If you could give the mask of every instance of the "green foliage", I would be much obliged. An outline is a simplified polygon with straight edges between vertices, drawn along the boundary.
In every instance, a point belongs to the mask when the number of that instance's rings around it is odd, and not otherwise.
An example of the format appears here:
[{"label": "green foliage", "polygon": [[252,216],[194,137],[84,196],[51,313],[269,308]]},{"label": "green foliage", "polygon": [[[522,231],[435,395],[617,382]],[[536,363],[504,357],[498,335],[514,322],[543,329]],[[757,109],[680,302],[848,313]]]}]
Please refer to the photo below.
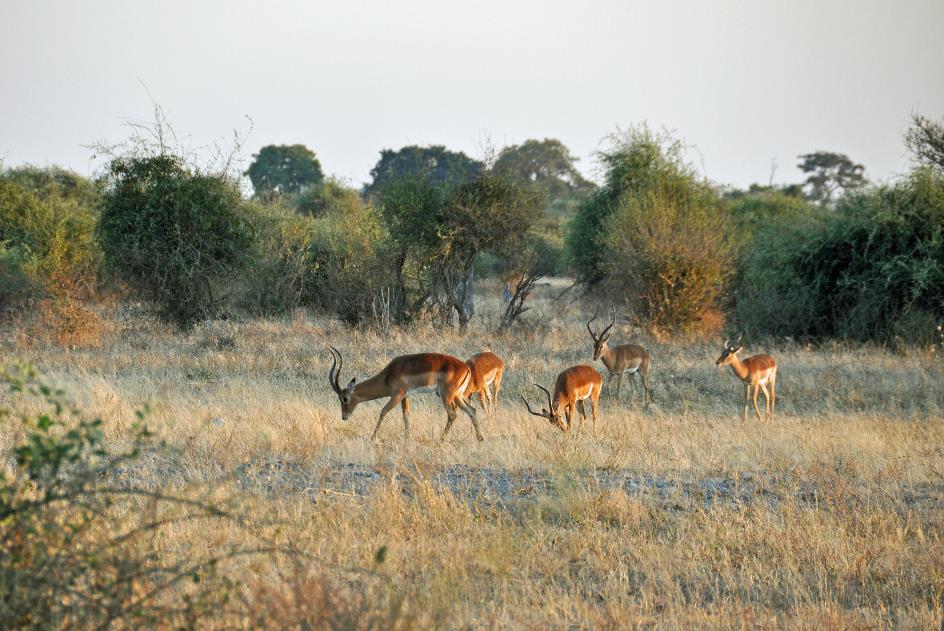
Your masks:
[{"label": "green foliage", "polygon": [[779,240],[757,239],[747,258],[737,305],[738,319],[753,330],[800,337],[826,338],[831,337],[888,342],[898,339],[906,343],[931,344],[944,309],[944,178],[928,169],[920,169],[895,184],[844,198],[833,215],[810,227],[796,227],[791,231],[784,230]]},{"label": "green foliage", "polygon": [[587,192],[593,188],[592,183],[586,180],[575,166],[576,159],[558,139],[545,139],[541,141],[530,139],[519,145],[514,145],[502,149],[492,169],[495,174],[505,176],[520,187],[537,191],[543,194],[549,203],[571,194]]},{"label": "green foliage", "polygon": [[607,259],[605,226],[608,218],[620,205],[625,197],[641,194],[663,185],[672,188],[674,182],[691,180],[694,176],[682,157],[682,144],[668,135],[656,135],[647,126],[639,126],[612,138],[610,147],[596,156],[605,171],[604,185],[588,197],[581,205],[569,225],[566,244],[578,281],[592,286],[605,278],[604,268]]},{"label": "green foliage", "polygon": [[[4,399],[31,411],[15,419],[12,410],[0,409],[3,423],[18,423],[21,437],[13,451],[17,469],[11,477],[0,469],[0,619],[4,628],[105,628],[117,623],[123,626],[174,626],[206,616],[224,601],[226,582],[201,580],[213,575],[216,559],[178,559],[150,553],[172,527],[183,522],[226,515],[213,506],[160,494],[131,484],[117,484],[112,477],[117,466],[132,467],[151,436],[139,421],[130,428],[130,447],[123,451],[112,451],[106,443],[101,419],[87,419],[66,401],[63,393],[44,384],[29,367],[11,366],[0,369]],[[177,594],[178,603],[168,604],[161,598],[186,580],[192,585]],[[120,514],[140,514],[139,520],[121,521]]]},{"label": "green foliage", "polygon": [[264,316],[284,314],[305,303],[305,287],[307,276],[311,272],[310,249],[315,227],[315,223],[312,217],[300,215],[284,204],[272,203],[246,202],[245,210],[254,236],[251,259],[241,275],[243,282],[238,305],[251,314]]},{"label": "green foliage", "polygon": [[692,179],[668,178],[655,187],[624,197],[621,203],[605,222],[607,258],[603,267],[605,278],[602,285],[611,297],[618,297],[636,318],[657,330],[668,332],[684,332],[695,326],[709,310],[721,310],[724,287],[735,270],[735,245],[730,218],[716,192],[706,183]]},{"label": "green foliage", "polygon": [[801,197],[779,188],[752,185],[748,191],[739,191],[725,195],[738,236],[738,243],[745,248],[758,233],[765,232],[769,225],[780,225],[808,220],[819,212],[817,208]]},{"label": "green foliage", "polygon": [[[65,297],[85,295],[93,289],[99,266],[100,253],[94,241],[94,228],[98,213],[93,204],[97,194],[87,180],[59,169],[42,170],[29,167],[0,173],[0,244],[4,252],[0,272],[5,289],[0,290],[11,302],[4,301],[4,305],[23,304],[30,298],[47,295]],[[18,292],[12,283],[15,277],[24,279]]]},{"label": "green foliage", "polygon": [[361,204],[345,212],[327,212],[313,221],[312,239],[309,248],[310,271],[306,281],[306,298],[313,306],[335,314],[350,325],[362,324],[370,318],[381,291],[392,285],[392,272],[386,249],[387,238],[378,214],[372,207]]},{"label": "green foliage", "polygon": [[345,185],[340,181],[334,178],[328,178],[321,185],[307,187],[298,194],[292,198],[291,204],[300,213],[316,217],[328,212],[344,213],[351,211],[362,205],[362,201],[357,191]]},{"label": "green foliage", "polygon": [[237,188],[223,176],[198,173],[185,168],[178,158],[166,155],[145,158],[116,159],[111,164],[97,236],[109,268],[147,300],[154,304],[160,317],[183,328],[218,311],[222,303],[220,287],[244,263],[252,243],[250,226],[241,209],[241,201]]},{"label": "green foliage", "polygon": [[460,328],[466,326],[472,315],[471,299],[472,283],[477,257],[486,252],[501,258],[516,256],[528,233],[540,214],[540,195],[521,188],[505,178],[489,174],[484,174],[451,190],[444,185],[434,185],[420,178],[408,178],[386,189],[380,199],[394,249],[395,272],[400,296],[419,296],[413,307],[429,298],[438,305],[442,317],[453,308],[458,315]]},{"label": "green foliage", "polygon": [[256,196],[266,198],[279,194],[296,194],[308,187],[318,189],[321,185],[324,178],[320,164],[314,152],[299,143],[294,145],[268,145],[263,147],[258,154],[253,154],[253,161],[246,172],[253,186]]},{"label": "green foliage", "polygon": [[845,154],[822,151],[797,156],[803,161],[797,167],[808,175],[804,184],[808,189],[807,196],[809,200],[824,204],[832,203],[834,194],[838,192],[847,193],[862,187],[867,183],[864,173],[864,166],[852,162]]},{"label": "green foliage", "polygon": [[412,146],[404,147],[397,151],[386,149],[382,150],[380,159],[371,171],[372,182],[367,186],[367,192],[371,195],[379,195],[389,186],[399,182],[410,180],[420,180],[430,186],[452,188],[477,177],[483,170],[483,164],[470,158],[462,152],[453,152],[439,145],[426,147]]}]

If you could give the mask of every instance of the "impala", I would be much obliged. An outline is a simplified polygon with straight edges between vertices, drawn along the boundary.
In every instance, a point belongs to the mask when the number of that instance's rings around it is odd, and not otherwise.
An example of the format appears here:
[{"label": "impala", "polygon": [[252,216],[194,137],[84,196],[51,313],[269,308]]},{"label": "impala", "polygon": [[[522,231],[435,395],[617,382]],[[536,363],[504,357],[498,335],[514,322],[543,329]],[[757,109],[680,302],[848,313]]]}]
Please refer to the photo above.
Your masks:
[{"label": "impala", "polygon": [[542,409],[540,413],[533,411],[523,395],[522,398],[529,412],[533,415],[545,418],[551,423],[563,431],[568,431],[572,426],[571,421],[575,408],[579,411],[581,418],[581,428],[586,419],[586,413],[583,401],[590,398],[592,418],[595,425],[598,402],[602,386],[602,377],[595,369],[587,365],[578,365],[568,368],[559,374],[555,383],[553,396],[544,386],[534,384],[546,393],[549,407]]},{"label": "impala", "polygon": [[[762,419],[757,402],[759,388],[763,392],[766,400],[765,411],[765,416],[773,420],[776,395],[776,378],[778,366],[773,358],[766,354],[759,354],[740,360],[736,355],[744,348],[740,344],[742,335],[734,345],[730,347],[727,339],[721,355],[716,362],[716,366],[730,365],[734,373],[745,385],[745,399],[742,420],[746,420],[748,408],[748,402],[751,398],[751,390],[753,386],[753,405],[758,419]],[[770,389],[766,388],[769,383]]]},{"label": "impala", "polygon": [[[497,407],[499,392],[504,371],[504,364],[498,356],[491,352],[483,352],[475,355],[466,362],[471,372],[471,382],[465,390],[465,395],[471,399],[472,394],[478,393],[481,407],[487,414],[491,415]],[[494,396],[489,389],[489,385],[494,385]]]},{"label": "impala", "polygon": [[601,360],[611,376],[617,376],[617,388],[616,397],[619,401],[623,372],[629,372],[632,383],[632,397],[635,397],[636,372],[640,373],[644,394],[644,408],[648,408],[651,398],[648,385],[648,377],[650,358],[648,351],[641,346],[633,344],[627,344],[609,348],[608,343],[610,329],[614,326],[616,319],[614,309],[612,322],[597,335],[591,327],[591,323],[597,318],[598,308],[592,319],[587,322],[587,328],[593,340],[593,361]]},{"label": "impala", "polygon": [[466,363],[456,357],[435,353],[424,353],[396,357],[376,375],[360,383],[352,378],[346,387],[341,388],[339,381],[343,358],[338,350],[330,346],[333,362],[328,374],[329,383],[341,402],[342,420],[347,420],[359,403],[389,397],[381,412],[371,439],[375,439],[385,416],[399,403],[402,408],[405,435],[409,435],[409,407],[408,394],[419,392],[437,392],[447,413],[447,422],[440,439],[445,439],[457,415],[457,408],[461,408],[470,417],[478,440],[483,440],[476,417],[475,409],[465,400],[464,392],[471,379],[471,373]]}]

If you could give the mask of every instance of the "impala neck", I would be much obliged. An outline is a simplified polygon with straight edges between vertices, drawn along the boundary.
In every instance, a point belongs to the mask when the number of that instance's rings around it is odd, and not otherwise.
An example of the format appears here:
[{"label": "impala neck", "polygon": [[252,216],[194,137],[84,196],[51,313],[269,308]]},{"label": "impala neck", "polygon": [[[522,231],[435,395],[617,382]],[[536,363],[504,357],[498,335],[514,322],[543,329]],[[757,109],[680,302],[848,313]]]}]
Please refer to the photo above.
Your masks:
[{"label": "impala neck", "polygon": [[731,364],[730,365],[734,374],[741,380],[746,382],[749,378],[749,371],[746,365],[734,354]]},{"label": "impala neck", "polygon": [[386,384],[386,375],[384,371],[362,382],[355,385],[352,394],[360,402],[369,401],[384,397],[390,396],[390,391]]},{"label": "impala neck", "polygon": [[602,346],[602,352],[600,358],[608,370],[612,372],[616,368],[617,358],[616,354],[613,350],[609,348],[605,341]]}]

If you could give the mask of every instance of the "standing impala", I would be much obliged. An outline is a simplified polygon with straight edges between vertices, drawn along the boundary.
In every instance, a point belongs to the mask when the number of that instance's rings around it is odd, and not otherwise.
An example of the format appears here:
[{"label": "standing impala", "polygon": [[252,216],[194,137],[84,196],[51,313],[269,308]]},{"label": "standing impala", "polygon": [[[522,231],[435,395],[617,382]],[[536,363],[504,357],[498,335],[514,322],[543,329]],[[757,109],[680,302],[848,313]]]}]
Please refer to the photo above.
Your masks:
[{"label": "standing impala", "polygon": [[[478,393],[480,403],[483,410],[490,416],[497,407],[499,393],[504,371],[504,365],[501,359],[493,353],[486,351],[473,356],[466,362],[471,372],[471,382],[465,390],[465,394],[471,399],[472,394]],[[490,391],[488,387],[494,383],[494,396]]]},{"label": "standing impala", "polygon": [[[766,354],[759,354],[740,360],[736,355],[744,348],[740,344],[742,335],[734,345],[730,347],[727,339],[721,355],[716,362],[716,366],[730,365],[734,373],[745,385],[745,399],[742,420],[746,420],[748,408],[748,402],[751,397],[751,390],[753,386],[753,405],[758,419],[762,419],[757,403],[758,389],[763,390],[766,400],[764,416],[773,419],[776,396],[776,378],[778,366],[773,358]],[[766,389],[769,383],[770,390]]]},{"label": "standing impala", "polygon": [[615,323],[615,310],[610,324],[597,336],[591,327],[591,323],[597,318],[598,308],[592,319],[587,322],[587,328],[594,342],[593,355],[594,361],[601,360],[611,376],[617,376],[617,388],[616,397],[619,401],[623,373],[628,371],[630,375],[633,399],[635,395],[635,376],[637,372],[641,375],[641,379],[644,392],[644,408],[648,408],[651,398],[648,385],[648,376],[650,360],[648,351],[641,346],[633,344],[620,345],[612,348],[608,347],[609,332]]},{"label": "standing impala", "polygon": [[460,408],[470,417],[478,440],[483,440],[476,417],[475,409],[465,400],[464,392],[471,379],[471,373],[466,363],[456,357],[435,353],[424,353],[396,357],[376,375],[358,384],[353,377],[345,388],[341,388],[339,381],[343,358],[338,350],[329,346],[334,361],[328,375],[329,383],[341,402],[342,420],[347,420],[359,403],[386,397],[390,399],[382,409],[371,440],[375,439],[385,416],[399,403],[402,407],[405,434],[409,435],[409,403],[406,395],[415,392],[437,392],[447,413],[447,422],[440,439],[445,439],[457,415],[456,409]]},{"label": "standing impala", "polygon": [[529,412],[533,415],[545,418],[551,423],[563,431],[568,431],[572,426],[571,420],[575,409],[579,410],[581,417],[581,428],[586,419],[586,413],[583,401],[590,398],[592,418],[595,426],[598,402],[602,386],[602,377],[595,369],[587,365],[578,365],[567,369],[559,374],[555,383],[553,396],[545,387],[534,384],[546,393],[549,407],[542,409],[540,413],[533,411],[522,394],[522,398]]}]

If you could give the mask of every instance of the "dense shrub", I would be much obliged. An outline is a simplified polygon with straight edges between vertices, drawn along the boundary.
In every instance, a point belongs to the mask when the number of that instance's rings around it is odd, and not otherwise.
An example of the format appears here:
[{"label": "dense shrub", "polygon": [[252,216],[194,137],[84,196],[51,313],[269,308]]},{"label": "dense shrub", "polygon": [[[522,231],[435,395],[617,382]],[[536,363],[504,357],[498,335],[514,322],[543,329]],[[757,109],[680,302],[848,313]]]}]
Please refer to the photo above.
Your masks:
[{"label": "dense shrub", "polygon": [[656,135],[644,125],[610,137],[610,147],[596,156],[605,174],[603,185],[582,201],[569,225],[566,240],[567,249],[578,280],[585,284],[593,285],[602,281],[605,275],[604,267],[608,256],[606,249],[606,221],[619,206],[626,196],[640,194],[674,180],[688,180],[694,177],[682,157],[683,144],[667,135]]},{"label": "dense shrub", "polygon": [[393,270],[387,255],[387,239],[378,214],[371,206],[361,204],[344,213],[328,212],[314,220],[312,238],[309,248],[310,271],[306,283],[306,298],[312,306],[336,314],[344,321],[353,325],[361,324],[372,317],[382,297],[382,290],[386,291],[393,283]]},{"label": "dense shrub", "polygon": [[935,327],[944,317],[944,179],[929,170],[921,168],[897,183],[849,196],[840,202],[835,215],[824,218],[816,227],[780,231],[776,240],[757,239],[747,258],[736,308],[739,320],[751,328],[776,334],[818,338],[830,337],[925,344],[934,342]]},{"label": "dense shrub", "polygon": [[251,257],[242,273],[239,291],[239,306],[252,315],[275,315],[287,313],[305,302],[306,279],[311,270],[310,248],[314,231],[314,221],[311,217],[300,215],[293,209],[278,203],[247,202],[245,207],[254,237]]},{"label": "dense shrub", "polygon": [[242,210],[239,189],[222,175],[199,173],[185,167],[179,159],[167,154],[144,158],[115,159],[111,164],[97,236],[110,269],[156,307],[159,316],[182,327],[219,311],[224,301],[221,294],[226,280],[245,262],[252,243],[250,226]]},{"label": "dense shrub", "polygon": [[[100,259],[99,251],[94,241],[96,209],[88,203],[93,196],[64,194],[56,185],[48,184],[44,186],[31,185],[27,172],[37,179],[45,172],[37,170],[21,170],[0,173],[0,246],[3,252],[0,274],[3,278],[4,308],[31,298],[50,296],[69,298],[88,295],[94,287]],[[12,282],[20,277],[19,290]]]},{"label": "dense shrub", "polygon": [[584,202],[571,222],[566,242],[579,280],[603,292],[609,300],[624,303],[636,321],[663,332],[689,330],[710,311],[720,310],[725,285],[735,268],[732,228],[729,212],[716,191],[684,161],[680,142],[667,135],[658,136],[643,126],[614,139],[610,149],[600,154],[600,161],[606,170],[604,185]]},{"label": "dense shrub", "polygon": [[667,332],[681,332],[695,328],[709,310],[716,312],[722,307],[723,291],[735,268],[734,242],[729,218],[715,191],[706,184],[690,180],[670,180],[643,192],[626,196],[605,223],[607,258],[602,268],[606,276],[602,285],[610,297],[622,299],[634,317],[656,330]]}]

